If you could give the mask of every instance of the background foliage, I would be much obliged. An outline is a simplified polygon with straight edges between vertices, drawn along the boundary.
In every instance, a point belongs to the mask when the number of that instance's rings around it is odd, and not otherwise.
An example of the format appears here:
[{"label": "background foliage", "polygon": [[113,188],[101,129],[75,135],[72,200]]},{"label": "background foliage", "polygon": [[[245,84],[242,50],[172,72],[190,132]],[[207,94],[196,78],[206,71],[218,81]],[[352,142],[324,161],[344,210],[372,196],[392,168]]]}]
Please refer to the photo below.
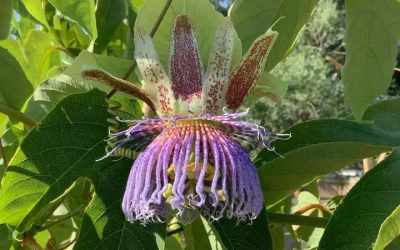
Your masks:
[{"label": "background foliage", "polygon": [[[399,42],[400,34],[400,0],[357,0],[345,1],[323,0],[239,0],[233,1],[173,0],[155,33],[154,42],[164,64],[167,58],[171,25],[177,13],[189,14],[196,28],[203,61],[206,62],[214,31],[225,15],[231,19],[237,32],[234,63],[238,61],[256,37],[271,27],[281,34],[269,57],[264,74],[248,100],[251,118],[277,132],[292,132],[292,139],[274,144],[277,154],[265,151],[255,153],[254,157],[264,192],[266,208],[252,225],[224,219],[216,222],[208,222],[201,218],[188,225],[182,225],[176,220],[146,226],[125,222],[120,207],[124,186],[132,161],[128,158],[98,161],[104,154],[109,127],[118,127],[113,118],[117,115],[124,118],[141,118],[141,103],[122,93],[107,96],[111,89],[97,82],[85,80],[81,77],[82,70],[90,68],[100,69],[137,83],[140,77],[133,68],[134,32],[138,25],[150,32],[169,0],[0,0],[0,180],[0,250],[57,249],[166,249],[170,250],[231,249],[334,249],[365,250],[399,249],[400,243],[400,206],[398,181],[400,173],[399,149],[400,141],[400,98]],[[374,160],[379,154],[381,162],[360,179],[345,197],[333,197],[329,200],[320,199],[318,178],[366,158]]]}]

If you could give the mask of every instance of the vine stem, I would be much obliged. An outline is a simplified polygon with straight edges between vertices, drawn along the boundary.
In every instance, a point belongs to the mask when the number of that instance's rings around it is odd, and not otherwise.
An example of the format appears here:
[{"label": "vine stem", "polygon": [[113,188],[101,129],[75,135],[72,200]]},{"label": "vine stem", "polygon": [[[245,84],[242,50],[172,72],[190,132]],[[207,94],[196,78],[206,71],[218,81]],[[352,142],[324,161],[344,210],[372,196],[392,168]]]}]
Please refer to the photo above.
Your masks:
[{"label": "vine stem", "polygon": [[23,113],[8,106],[0,103],[0,113],[3,113],[12,118],[25,124],[25,125],[30,128],[38,126],[37,125],[36,121],[27,116]]},{"label": "vine stem", "polygon": [[[158,29],[170,6],[172,2],[172,0],[166,0],[166,2],[162,10],[155,23],[150,32],[150,37],[154,37],[154,36]],[[137,66],[135,60],[131,65],[126,73],[123,77],[122,79],[127,80],[134,70],[135,70],[136,66]],[[107,97],[108,99],[112,97],[117,91],[116,87],[115,89],[114,87],[107,95]]]},{"label": "vine stem", "polygon": [[328,222],[328,219],[326,218],[308,216],[289,214],[273,213],[267,212],[267,215],[271,223],[281,224],[292,225],[296,225],[309,226],[321,228],[325,228]]}]

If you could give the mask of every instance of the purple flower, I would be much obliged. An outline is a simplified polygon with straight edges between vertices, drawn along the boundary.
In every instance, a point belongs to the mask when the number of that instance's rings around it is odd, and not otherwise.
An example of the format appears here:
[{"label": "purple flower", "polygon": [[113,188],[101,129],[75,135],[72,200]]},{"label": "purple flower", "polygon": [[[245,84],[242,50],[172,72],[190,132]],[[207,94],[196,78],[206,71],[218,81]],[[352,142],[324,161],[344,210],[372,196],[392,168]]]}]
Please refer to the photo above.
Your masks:
[{"label": "purple flower", "polygon": [[[228,19],[217,29],[207,68],[203,70],[193,29],[188,17],[180,14],[176,19],[172,32],[169,72],[165,72],[159,60],[150,37],[139,30],[135,36],[135,58],[143,80],[142,91],[150,99],[159,118],[149,118],[138,121],[126,130],[111,135],[116,146],[107,154],[112,155],[117,149],[126,147],[141,151],[134,163],[129,176],[122,204],[123,211],[128,221],[140,221],[144,223],[155,220],[163,220],[174,210],[181,219],[189,218],[197,212],[210,219],[218,219],[224,216],[241,220],[253,220],[263,208],[263,197],[256,169],[249,156],[249,150],[259,147],[272,148],[270,143],[281,135],[274,135],[254,123],[242,120],[246,113],[234,113],[238,108],[263,71],[266,58],[277,36],[277,32],[269,31],[257,38],[238,66],[231,71],[231,65],[234,43],[234,29]],[[226,106],[232,113],[223,112]]]}]

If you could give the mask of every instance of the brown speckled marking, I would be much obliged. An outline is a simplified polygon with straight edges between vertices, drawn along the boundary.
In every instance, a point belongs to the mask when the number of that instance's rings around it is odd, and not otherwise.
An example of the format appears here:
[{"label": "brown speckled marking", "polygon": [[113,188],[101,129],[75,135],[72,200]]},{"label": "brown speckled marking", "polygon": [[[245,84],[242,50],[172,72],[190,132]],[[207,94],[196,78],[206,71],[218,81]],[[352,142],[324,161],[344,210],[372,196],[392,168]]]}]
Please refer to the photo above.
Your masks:
[{"label": "brown speckled marking", "polygon": [[205,101],[203,113],[216,114],[221,113],[224,105],[225,96],[224,95],[226,91],[228,83],[234,43],[233,38],[234,31],[229,19],[226,19],[224,23],[217,29],[213,46],[208,63],[206,79],[204,86],[204,99]]},{"label": "brown speckled marking", "polygon": [[195,95],[199,95],[202,89],[201,84],[201,79],[202,73],[198,49],[196,40],[194,36],[191,23],[186,15],[178,15],[176,18],[172,34],[170,63],[170,72],[172,83],[172,87],[175,97],[183,100],[184,101],[190,102],[194,94]]},{"label": "brown speckled marking", "polygon": [[241,105],[249,91],[254,85],[259,78],[263,70],[266,59],[276,37],[277,33],[271,34],[265,34],[259,37],[252,45],[244,58],[238,68],[231,74],[229,86],[225,96],[226,100],[227,107],[234,110],[238,108]]},{"label": "brown speckled marking", "polygon": [[170,80],[167,75],[159,61],[158,56],[154,48],[151,38],[147,35],[140,31],[135,34],[135,57],[137,64],[142,76],[144,81],[143,86],[144,91],[150,96],[151,96],[154,101],[157,111],[161,115],[169,115],[173,113],[173,109],[175,101],[175,99],[172,93],[171,84]]}]

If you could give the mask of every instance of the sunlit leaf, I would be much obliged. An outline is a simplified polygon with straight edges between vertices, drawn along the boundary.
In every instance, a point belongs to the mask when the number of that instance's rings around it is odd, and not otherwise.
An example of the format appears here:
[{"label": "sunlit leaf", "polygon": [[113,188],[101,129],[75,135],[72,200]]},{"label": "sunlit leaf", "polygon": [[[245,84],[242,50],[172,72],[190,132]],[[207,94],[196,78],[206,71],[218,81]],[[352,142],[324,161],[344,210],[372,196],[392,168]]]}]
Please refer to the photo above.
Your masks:
[{"label": "sunlit leaf", "polygon": [[[97,82],[86,80],[82,78],[82,71],[89,69],[101,69],[121,78],[125,74],[133,61],[114,57],[98,55],[83,51],[75,60],[73,64],[69,67],[61,74],[54,77],[44,83],[37,89],[35,91],[33,96],[29,102],[26,113],[36,120],[40,120],[64,97],[73,94],[85,92],[95,87],[107,92],[111,90],[111,88],[103,84]],[[122,105],[124,110],[132,110],[132,97],[117,93],[114,98]],[[130,79],[135,79],[132,75]]]},{"label": "sunlit leaf", "polygon": [[50,3],[65,16],[78,23],[90,36],[94,41],[97,37],[97,33],[95,11],[95,4],[94,0],[71,0],[67,1],[63,0],[49,0]]},{"label": "sunlit leaf", "polygon": [[266,70],[269,71],[287,55],[294,43],[300,30],[309,19],[314,8],[317,2],[316,0],[257,0],[253,1],[241,0],[236,0],[232,6],[229,13],[243,45],[243,50],[246,51],[251,45],[253,41],[267,30],[279,19],[275,26],[271,29],[278,32],[279,36],[274,47],[271,51],[269,58],[266,65]]},{"label": "sunlit leaf", "polygon": [[373,250],[382,250],[386,249],[386,246],[390,245],[390,243],[400,236],[400,204],[385,220],[382,224],[379,230],[379,233],[377,237],[377,240],[375,241]]},{"label": "sunlit leaf", "polygon": [[400,0],[384,0],[380,1],[368,0],[354,0],[352,1],[346,1],[346,55],[346,61],[343,71],[343,79],[345,86],[345,100],[351,107],[355,116],[361,118],[368,105],[379,95],[383,93],[389,86],[392,76],[395,64],[398,40],[400,39]]},{"label": "sunlit leaf", "polygon": [[1,5],[0,12],[0,41],[1,39],[5,39],[8,37],[10,29],[12,14],[12,0],[0,0],[0,7]]},{"label": "sunlit leaf", "polygon": [[111,40],[115,32],[119,26],[126,15],[127,8],[127,4],[125,0],[97,0],[96,21],[98,33],[98,36],[95,43],[95,51],[99,52],[103,51]]},{"label": "sunlit leaf", "polygon": [[46,2],[43,0],[22,0],[23,3],[28,12],[38,21],[46,27],[49,28],[49,25],[46,18],[45,7]]},{"label": "sunlit leaf", "polygon": [[8,39],[0,42],[0,46],[8,50],[17,60],[21,66],[31,84],[35,87],[52,76],[60,72],[66,64],[66,59],[70,59],[62,50],[57,41],[48,33],[37,30],[32,30],[27,33],[23,40]]}]

